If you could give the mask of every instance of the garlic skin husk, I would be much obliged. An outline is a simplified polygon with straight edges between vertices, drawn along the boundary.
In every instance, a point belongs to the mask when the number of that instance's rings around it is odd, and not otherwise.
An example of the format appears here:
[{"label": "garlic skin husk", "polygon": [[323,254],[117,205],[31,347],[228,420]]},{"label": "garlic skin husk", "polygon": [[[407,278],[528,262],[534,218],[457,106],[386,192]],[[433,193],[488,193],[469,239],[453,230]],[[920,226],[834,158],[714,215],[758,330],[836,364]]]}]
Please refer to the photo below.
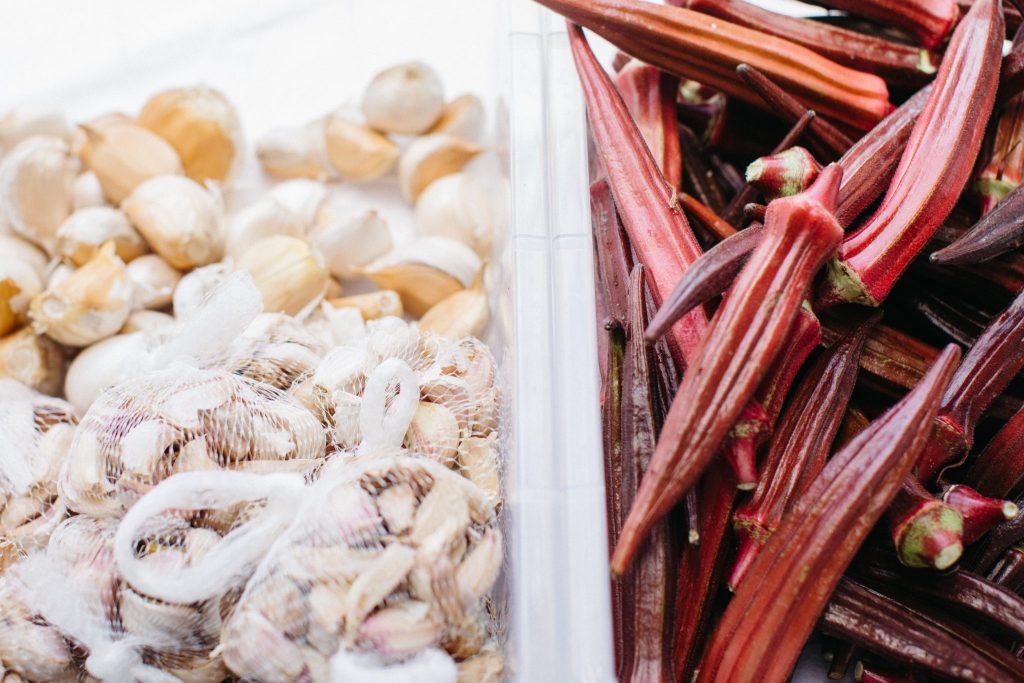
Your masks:
[{"label": "garlic skin husk", "polygon": [[151,343],[145,333],[138,332],[127,334],[119,334],[100,341],[83,350],[70,364],[64,382],[64,393],[79,415],[83,416],[100,392],[138,374],[148,357]]},{"label": "garlic skin husk", "polygon": [[440,178],[460,171],[475,157],[483,151],[481,148],[455,135],[447,133],[439,133],[423,136],[414,140],[404,151],[398,163],[398,172],[399,184],[403,195],[409,202],[415,202],[423,191],[432,183]]},{"label": "garlic skin husk", "polygon": [[76,151],[81,143],[82,132],[72,124],[62,112],[34,107],[18,107],[0,117],[0,158],[22,141],[35,136],[49,136],[59,138],[69,145],[71,151]]},{"label": "garlic skin husk", "polygon": [[256,155],[264,172],[275,178],[284,179],[306,178],[316,180],[321,180],[331,177],[328,165],[323,120],[317,120],[302,126],[283,127],[272,129],[256,142]]},{"label": "garlic skin husk", "polygon": [[482,266],[482,262],[475,252],[463,243],[447,237],[432,236],[417,238],[397,248],[390,253],[367,266],[362,272],[382,288],[395,290],[401,296],[404,308],[413,316],[421,316],[442,300],[471,285]]},{"label": "garlic skin husk", "polygon": [[416,135],[426,132],[440,117],[445,104],[443,86],[436,71],[422,62],[408,62],[396,65],[378,73],[368,85],[363,95],[361,108],[368,124],[374,128],[389,133]]},{"label": "garlic skin husk", "polygon": [[124,262],[115,254],[113,242],[107,242],[92,259],[55,287],[49,287],[32,300],[28,313],[36,333],[46,334],[55,340],[68,346],[79,347],[86,346],[113,335],[121,328],[134,307],[135,291],[127,276]]},{"label": "garlic skin husk", "polygon": [[353,307],[336,308],[327,302],[321,302],[305,321],[305,328],[326,348],[332,348],[337,346],[354,345],[362,343],[366,336],[366,328],[364,319],[359,310]]},{"label": "garlic skin husk", "polygon": [[95,173],[91,171],[86,171],[79,174],[73,184],[72,195],[73,210],[77,211],[84,208],[102,206],[107,206],[107,202],[101,186]]},{"label": "garlic skin husk", "polygon": [[57,229],[72,211],[73,184],[79,170],[79,163],[64,140],[50,136],[36,136],[24,140],[0,161],[0,216],[13,232],[52,253],[55,243]]},{"label": "garlic skin husk", "polygon": [[264,310],[268,312],[283,312],[294,316],[323,298],[328,286],[329,274],[322,255],[305,240],[287,236],[274,236],[255,242],[238,260],[236,269],[248,271],[263,297]]},{"label": "garlic skin husk", "polygon": [[146,254],[136,258],[127,264],[126,269],[128,278],[135,286],[137,293],[137,304],[147,309],[163,309],[172,303],[174,292],[183,277],[182,273],[169,264],[164,258],[156,254]]},{"label": "garlic skin husk", "polygon": [[153,250],[176,268],[186,270],[218,261],[224,252],[223,205],[218,191],[205,188],[191,179],[175,175],[166,175],[153,178],[140,184],[122,204],[122,209]]},{"label": "garlic skin husk", "polygon": [[286,181],[276,184],[269,192],[269,196],[296,216],[299,222],[308,230],[316,221],[318,213],[324,205],[329,195],[328,187],[322,182],[300,178]]},{"label": "garlic skin husk", "polygon": [[144,106],[139,116],[139,124],[154,132],[171,144],[181,160],[186,176],[200,183],[210,180],[221,181],[228,177],[240,158],[244,143],[239,118],[234,107],[220,91],[209,87],[199,86],[168,90],[152,97]]},{"label": "garlic skin husk", "polygon": [[472,286],[453,294],[439,302],[424,314],[418,323],[421,331],[433,333],[451,339],[459,339],[467,337],[480,337],[489,322],[489,310],[486,291],[483,284],[485,270],[481,270]]},{"label": "garlic skin husk", "polygon": [[328,303],[335,308],[342,308],[351,307],[357,309],[364,320],[375,320],[383,317],[392,316],[401,317],[404,313],[401,300],[397,292],[390,290],[380,290],[378,291],[344,297],[328,299]]},{"label": "garlic skin husk", "polygon": [[456,135],[470,142],[478,143],[482,137],[485,121],[485,110],[482,102],[479,97],[470,93],[465,93],[446,103],[441,116],[428,133],[448,133]]},{"label": "garlic skin husk", "polygon": [[173,309],[175,317],[180,320],[189,317],[197,311],[207,296],[217,288],[232,272],[232,268],[228,263],[219,262],[198,268],[184,275],[179,282],[173,293]]},{"label": "garlic skin husk", "polygon": [[424,236],[447,236],[466,243],[480,255],[485,256],[490,252],[493,239],[498,208],[496,199],[481,179],[469,172],[461,172],[442,177],[428,185],[415,203],[415,220],[418,234]]},{"label": "garlic skin husk", "polygon": [[26,316],[31,300],[44,290],[44,281],[32,263],[21,260],[14,254],[0,254],[0,335],[4,335],[26,322]]},{"label": "garlic skin husk", "polygon": [[367,181],[374,180],[383,176],[393,169],[399,156],[398,147],[393,141],[369,127],[353,121],[343,114],[335,113],[327,117],[324,123],[324,131],[326,151],[329,163],[345,179],[356,181]]},{"label": "garlic skin husk", "polygon": [[170,314],[154,310],[141,309],[133,312],[128,318],[119,332],[119,335],[127,335],[136,332],[156,332],[160,330],[168,328],[176,324],[175,318]]},{"label": "garlic skin husk", "polygon": [[122,211],[111,207],[90,207],[75,211],[59,227],[56,234],[56,255],[71,265],[78,267],[90,260],[102,245],[108,241],[114,241],[117,255],[127,263],[147,252],[148,248],[145,242]]},{"label": "garlic skin husk", "polygon": [[58,394],[63,384],[66,364],[64,353],[57,343],[48,337],[36,334],[30,327],[25,327],[0,339],[0,377],[13,379],[37,391],[50,395]]},{"label": "garlic skin husk", "polygon": [[388,253],[393,245],[387,223],[376,210],[368,210],[345,214],[344,209],[328,204],[321,211],[317,222],[310,234],[309,239],[323,254],[331,275],[340,278],[350,277],[358,268],[364,266]]},{"label": "garlic skin husk", "polygon": [[88,168],[94,172],[109,202],[117,205],[130,195],[139,185],[152,178],[183,173],[180,159],[172,146],[153,132],[136,124],[122,121],[118,116],[109,121],[103,120],[83,127],[88,141],[81,154],[82,159]]},{"label": "garlic skin husk", "polygon": [[241,210],[227,221],[226,254],[235,258],[245,251],[255,242],[265,238],[280,235],[300,238],[305,236],[307,227],[293,212],[272,197],[268,196]]}]

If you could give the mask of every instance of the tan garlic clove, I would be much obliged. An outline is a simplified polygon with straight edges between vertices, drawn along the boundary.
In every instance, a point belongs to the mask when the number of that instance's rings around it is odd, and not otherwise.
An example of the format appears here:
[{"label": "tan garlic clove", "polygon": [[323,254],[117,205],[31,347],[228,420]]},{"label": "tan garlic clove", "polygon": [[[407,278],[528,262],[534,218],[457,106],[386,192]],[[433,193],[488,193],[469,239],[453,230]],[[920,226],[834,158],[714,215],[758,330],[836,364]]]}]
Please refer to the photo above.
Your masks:
[{"label": "tan garlic clove", "polygon": [[72,194],[72,202],[74,211],[90,207],[107,206],[107,201],[95,172],[87,171],[79,174],[73,183]]},{"label": "tan garlic clove", "polygon": [[200,308],[205,298],[223,282],[232,272],[231,266],[226,263],[220,262],[198,268],[184,275],[179,282],[173,293],[173,310],[176,318],[181,319],[189,317]]},{"label": "tan garlic clove", "polygon": [[440,117],[428,133],[448,133],[456,135],[470,142],[478,142],[483,132],[485,120],[484,105],[478,96],[467,93],[454,98],[446,104]]},{"label": "tan garlic clove", "polygon": [[134,307],[134,288],[128,279],[124,263],[114,252],[114,244],[108,241],[93,258],[56,287],[48,288],[32,300],[29,311],[34,330],[68,346],[86,346],[113,335],[121,328]]},{"label": "tan garlic clove", "polygon": [[0,255],[0,335],[6,335],[17,327],[25,323],[30,301],[43,290],[43,282],[39,274],[30,263],[18,259],[16,254]]},{"label": "tan garlic clove", "polygon": [[183,173],[181,161],[173,147],[153,132],[137,124],[115,119],[82,126],[86,133],[87,143],[81,153],[83,161],[95,174],[107,199],[117,205],[130,195],[139,185],[152,178]]},{"label": "tan garlic clove", "polygon": [[37,108],[19,107],[0,117],[0,158],[22,141],[34,136],[49,136],[61,139],[74,151],[80,143],[81,133],[66,117],[62,112]]},{"label": "tan garlic clove", "polygon": [[368,210],[355,213],[347,213],[328,204],[321,211],[317,222],[310,234],[309,239],[321,252],[332,275],[342,278],[351,276],[357,268],[364,266],[386,254],[392,247],[392,239],[386,222],[376,210]]},{"label": "tan garlic clove", "polygon": [[364,320],[373,320],[388,316],[395,316],[399,317],[403,315],[402,301],[396,291],[390,290],[381,290],[374,292],[330,299],[328,301],[333,307],[338,308],[352,307],[358,309]]},{"label": "tan garlic clove", "polygon": [[80,209],[71,214],[59,227],[56,234],[56,255],[71,265],[78,267],[90,260],[104,243],[113,240],[117,255],[127,263],[147,252],[147,245],[123,212],[115,208],[102,206]]},{"label": "tan garlic clove", "polygon": [[164,258],[156,254],[146,254],[132,260],[126,267],[127,276],[137,289],[137,304],[147,309],[162,309],[171,304],[174,292],[182,278],[182,273],[169,264]]},{"label": "tan garlic clove", "polygon": [[505,667],[504,659],[499,652],[491,651],[485,651],[475,656],[458,663],[458,674],[457,683],[499,683],[503,678]]},{"label": "tan garlic clove", "polygon": [[500,500],[500,478],[495,435],[485,437],[470,437],[462,440],[458,449],[458,463],[461,473],[474,484],[492,498],[496,505]]},{"label": "tan garlic clove", "polygon": [[423,191],[432,183],[442,177],[461,171],[466,164],[483,151],[481,148],[457,136],[447,133],[438,133],[417,138],[404,151],[398,163],[399,184],[403,195],[409,202],[415,202]]},{"label": "tan garlic clove", "polygon": [[27,139],[18,144],[0,162],[0,222],[6,222],[13,232],[52,253],[54,247],[56,230],[72,211],[73,185],[80,165],[64,140],[50,136],[40,136]]},{"label": "tan garlic clove", "polygon": [[273,177],[282,179],[301,178],[320,180],[329,177],[329,173],[323,125],[323,120],[317,120],[302,126],[283,127],[270,130],[256,142],[256,155],[264,172]]},{"label": "tan garlic clove", "polygon": [[64,392],[67,399],[75,408],[78,413],[83,415],[102,390],[115,385],[130,377],[147,352],[148,346],[143,334],[118,334],[91,345],[76,356],[69,366],[64,384]]},{"label": "tan garlic clove", "polygon": [[496,527],[487,528],[460,564],[456,571],[455,577],[459,592],[465,604],[471,604],[486,594],[494,584],[500,571],[503,558],[502,535]]},{"label": "tan garlic clove", "polygon": [[415,600],[406,600],[386,607],[371,615],[359,628],[359,638],[364,641],[376,652],[386,657],[402,657],[412,655],[438,643],[442,633],[442,626],[432,613],[429,603]]},{"label": "tan garlic clove", "polygon": [[461,433],[457,420],[453,413],[442,404],[425,402],[420,402],[412,420],[405,438],[405,446],[416,453],[433,459],[445,465],[451,464],[455,460]]},{"label": "tan garlic clove", "polygon": [[429,332],[451,339],[460,339],[466,337],[479,337],[489,323],[489,310],[486,292],[483,285],[483,269],[471,287],[457,292],[439,302],[424,314],[420,320],[419,326],[422,331]]},{"label": "tan garlic clove", "polygon": [[183,176],[165,175],[150,179],[138,185],[122,205],[123,210],[154,251],[178,269],[189,269],[211,263],[220,259],[224,248],[222,205],[218,194]]},{"label": "tan garlic clove", "polygon": [[261,240],[250,247],[238,260],[237,268],[249,272],[263,297],[264,309],[269,312],[282,312],[295,315],[324,295],[328,284],[329,275],[321,255],[306,240],[285,236],[275,236]]},{"label": "tan garlic clove", "polygon": [[417,135],[427,131],[441,115],[444,107],[444,92],[439,76],[431,67],[421,62],[408,62],[391,67],[377,74],[367,87],[362,99],[362,110],[369,125],[379,130],[391,133]]},{"label": "tan garlic clove", "polygon": [[130,315],[124,325],[119,332],[119,335],[127,335],[136,332],[152,332],[172,326],[176,323],[175,319],[169,314],[157,311],[144,309],[135,311]]},{"label": "tan garlic clove", "polygon": [[0,339],[0,377],[15,379],[23,384],[48,395],[58,395],[63,384],[66,363],[63,352],[56,342],[48,337],[36,334],[31,328],[26,327]]},{"label": "tan garlic clove", "polygon": [[332,167],[344,178],[356,181],[368,181],[376,179],[386,174],[393,169],[399,155],[397,145],[388,138],[369,127],[353,121],[342,114],[332,114],[327,117],[324,124],[324,132],[327,157]]},{"label": "tan garlic clove", "polygon": [[221,92],[210,87],[201,86],[169,90],[155,95],[144,106],[138,118],[139,124],[152,131],[171,144],[181,160],[186,176],[201,183],[207,180],[222,181],[229,175],[242,150],[241,126],[236,110]]},{"label": "tan garlic clove", "polygon": [[418,234],[422,236],[447,236],[465,243],[482,256],[488,254],[492,244],[498,207],[493,193],[489,192],[483,181],[472,173],[460,172],[442,177],[432,183],[422,192],[415,205],[415,218]]},{"label": "tan garlic clove", "polygon": [[403,305],[407,312],[414,316],[420,316],[439,302],[471,284],[482,265],[478,255],[465,245],[448,237],[425,237],[416,239],[397,248],[390,253],[367,266],[362,272],[382,288],[395,290],[402,299]]}]

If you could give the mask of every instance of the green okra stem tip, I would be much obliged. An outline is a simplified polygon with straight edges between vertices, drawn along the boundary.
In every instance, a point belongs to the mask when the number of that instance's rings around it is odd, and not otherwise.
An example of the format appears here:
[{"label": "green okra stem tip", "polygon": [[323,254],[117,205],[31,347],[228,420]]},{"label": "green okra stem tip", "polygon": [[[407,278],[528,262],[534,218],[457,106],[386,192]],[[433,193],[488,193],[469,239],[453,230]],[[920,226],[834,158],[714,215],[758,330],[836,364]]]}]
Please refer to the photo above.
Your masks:
[{"label": "green okra stem tip", "polygon": [[930,567],[940,570],[948,569],[960,559],[963,551],[963,536],[964,524],[961,515],[953,508],[938,501],[933,500],[924,502],[896,528],[895,539],[898,557],[905,566],[921,568]]}]

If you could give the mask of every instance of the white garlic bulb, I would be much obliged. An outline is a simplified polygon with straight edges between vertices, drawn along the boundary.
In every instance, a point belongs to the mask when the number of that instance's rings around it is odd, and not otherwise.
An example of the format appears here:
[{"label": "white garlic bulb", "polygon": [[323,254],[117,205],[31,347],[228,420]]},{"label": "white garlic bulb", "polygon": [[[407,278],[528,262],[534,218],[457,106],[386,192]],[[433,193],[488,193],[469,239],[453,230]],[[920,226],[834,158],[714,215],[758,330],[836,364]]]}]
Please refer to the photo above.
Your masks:
[{"label": "white garlic bulb", "polygon": [[271,176],[282,179],[297,178],[322,179],[329,177],[323,124],[321,119],[302,126],[283,127],[272,129],[256,142],[256,155],[264,171]]},{"label": "white garlic bulb", "polygon": [[179,174],[183,172],[180,159],[170,144],[149,130],[117,116],[113,116],[84,127],[88,141],[81,154],[83,161],[95,174],[108,200],[115,204],[121,202],[139,185],[149,179],[164,175]]},{"label": "white garlic bulb", "polygon": [[317,224],[310,235],[311,242],[322,252],[331,274],[340,278],[351,276],[355,270],[386,254],[392,248],[392,240],[386,223],[376,210],[369,210],[346,214],[336,206],[328,205],[322,210]]},{"label": "white garlic bulb", "polygon": [[180,320],[189,317],[198,310],[205,299],[212,292],[232,273],[232,267],[226,263],[218,262],[193,270],[182,277],[173,293],[173,309],[175,317]]},{"label": "white garlic bulb", "polygon": [[138,305],[148,309],[158,309],[163,308],[171,304],[175,289],[182,278],[182,273],[176,269],[160,256],[155,254],[149,254],[138,257],[127,264],[126,269],[128,278],[136,287]]},{"label": "white garlic bulb", "polygon": [[154,251],[176,268],[188,269],[214,262],[221,258],[224,246],[222,204],[218,193],[207,189],[190,179],[174,174],[152,178],[138,185],[122,205],[123,210]]},{"label": "white garlic bulb", "polygon": [[493,238],[498,207],[494,196],[480,179],[470,172],[461,172],[445,176],[433,182],[423,192],[415,204],[415,217],[418,234],[425,236],[447,236],[466,243],[480,255],[489,253]]},{"label": "white garlic bulb", "polygon": [[344,115],[335,113],[327,117],[324,126],[325,143],[328,159],[331,165],[343,178],[359,181],[370,181],[385,175],[393,168],[398,158],[398,146],[385,136],[366,126],[352,121]]},{"label": "white garlic bulb", "polygon": [[420,195],[431,183],[444,176],[461,171],[466,164],[483,151],[481,148],[457,136],[447,133],[437,133],[416,138],[403,153],[398,165],[399,184],[404,197],[414,203]]},{"label": "white garlic bulb", "polygon": [[49,251],[54,247],[56,230],[72,210],[73,184],[80,166],[65,141],[53,136],[37,136],[21,141],[0,163],[0,214],[14,232]]},{"label": "white garlic bulb", "polygon": [[482,266],[482,262],[475,252],[462,243],[450,238],[433,236],[418,238],[403,245],[366,267],[363,272],[381,287],[397,291],[401,297],[405,309],[414,316],[419,316],[447,297],[470,285]]},{"label": "white garlic bulb", "polygon": [[64,390],[66,398],[75,408],[79,415],[83,415],[102,390],[120,383],[138,374],[144,366],[149,354],[150,343],[144,333],[133,333],[129,334],[119,334],[100,341],[83,350],[70,364],[64,383]]},{"label": "white garlic bulb", "polygon": [[327,290],[329,276],[322,255],[307,242],[299,238],[284,236],[273,236],[256,242],[238,259],[237,269],[247,271],[262,294],[265,312],[283,312],[294,316],[321,298]]},{"label": "white garlic bulb", "polygon": [[85,171],[77,176],[74,182],[72,191],[73,195],[73,210],[78,210],[84,208],[98,206],[106,206],[106,199],[98,179],[95,173],[91,171]]},{"label": "white garlic bulb", "polygon": [[123,261],[128,262],[145,253],[148,249],[145,242],[122,211],[110,207],[100,206],[80,209],[71,214],[59,227],[56,234],[56,255],[74,266],[81,266],[93,257],[100,246],[109,241],[113,241],[118,255]]},{"label": "white garlic bulb", "polygon": [[442,115],[430,130],[429,133],[451,133],[471,142],[478,142],[482,136],[485,120],[484,108],[480,98],[472,94],[467,93],[453,99],[445,105]]},{"label": "white garlic bulb", "polygon": [[416,135],[426,132],[440,117],[444,106],[444,92],[439,76],[432,68],[422,62],[410,62],[391,67],[377,74],[367,87],[362,99],[362,110],[368,123],[376,129],[391,133]]}]

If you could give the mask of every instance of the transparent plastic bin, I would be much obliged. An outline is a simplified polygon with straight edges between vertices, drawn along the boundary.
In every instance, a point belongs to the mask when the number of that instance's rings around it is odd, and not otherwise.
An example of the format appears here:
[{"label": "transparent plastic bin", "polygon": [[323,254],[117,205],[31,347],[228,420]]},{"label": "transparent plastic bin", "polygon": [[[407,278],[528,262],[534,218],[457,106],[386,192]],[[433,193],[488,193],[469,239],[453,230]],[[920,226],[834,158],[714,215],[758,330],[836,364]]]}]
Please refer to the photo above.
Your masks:
[{"label": "transparent plastic bin", "polygon": [[[505,483],[507,556],[504,583],[499,591],[506,611],[509,680],[536,683],[614,681],[602,456],[600,435],[585,114],[562,20],[527,0],[276,0],[94,1],[86,3],[39,0],[0,7],[0,63],[7,65],[0,83],[0,113],[23,104],[59,109],[75,120],[86,120],[112,110],[136,112],[150,95],[169,87],[204,83],[221,89],[237,107],[249,142],[274,126],[298,124],[358,98],[366,82],[379,69],[401,60],[422,59],[439,70],[449,96],[470,90],[484,98],[494,122],[496,149],[511,183],[509,226],[498,236],[492,263],[496,283],[489,340],[502,366],[507,398],[509,450]],[[244,204],[264,183],[249,147],[247,165],[227,201]],[[401,239],[411,232],[411,210],[397,203],[380,206]],[[385,192],[338,187],[336,191],[376,207]]]}]

